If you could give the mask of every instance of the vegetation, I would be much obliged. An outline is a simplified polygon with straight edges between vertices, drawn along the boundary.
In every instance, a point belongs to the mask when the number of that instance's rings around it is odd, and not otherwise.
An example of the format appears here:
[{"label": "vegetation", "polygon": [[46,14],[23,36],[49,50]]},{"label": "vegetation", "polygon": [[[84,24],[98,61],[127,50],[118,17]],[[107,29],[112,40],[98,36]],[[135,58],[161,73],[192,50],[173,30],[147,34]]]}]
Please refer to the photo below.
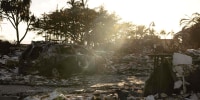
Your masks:
[{"label": "vegetation", "polygon": [[[29,11],[31,0],[0,0],[0,13],[2,18],[5,19],[9,20],[13,27],[15,28],[16,32],[17,42],[17,44],[18,46],[25,37],[32,23],[35,19],[34,15],[30,15],[30,9]],[[26,22],[26,26],[27,24],[26,30],[23,36],[20,38],[19,26],[21,22]]]},{"label": "vegetation", "polygon": [[[142,42],[145,38],[150,43],[155,43],[155,38],[158,39],[158,35],[157,37],[156,32],[151,26],[151,29],[143,25],[135,25],[129,22],[120,22],[120,18],[114,13],[110,13],[101,6],[99,8],[95,9],[91,9],[85,6],[86,1],[84,2],[83,0],[79,1],[72,0],[68,2],[69,6],[69,8],[57,10],[48,14],[43,14],[43,17],[37,20],[35,24],[34,23],[35,30],[39,30],[38,34],[44,36],[46,41],[50,41],[54,40],[62,42],[81,44],[87,43],[87,45],[92,46],[97,48],[100,47],[106,47],[107,44],[107,48],[111,46],[113,43],[116,44],[121,44],[123,40],[125,42],[136,40],[135,41],[135,43]],[[128,42],[131,43],[133,42]]]},{"label": "vegetation", "polygon": [[52,40],[56,40],[64,42],[71,42],[79,44],[84,44],[84,42],[88,42],[86,43],[90,45],[92,44],[96,45],[96,44],[105,42],[109,41],[112,36],[113,30],[117,20],[117,18],[115,14],[108,14],[108,12],[102,7],[101,7],[97,10],[82,7],[81,5],[77,6],[78,4],[74,7],[58,10],[49,14],[44,14],[42,18],[37,21],[33,26],[37,29],[35,30],[40,30],[39,34],[41,34],[45,33],[46,40],[50,41]]},{"label": "vegetation", "polygon": [[193,13],[191,17],[188,16],[188,18],[184,18],[180,20],[180,25],[184,26],[183,27],[181,31],[177,34],[175,35],[175,39],[178,40],[179,44],[180,42],[180,47],[181,49],[192,48],[199,48],[200,46],[200,39],[199,41],[200,33],[200,14],[198,13]]},{"label": "vegetation", "polygon": [[[97,47],[102,47],[102,45],[110,47],[114,44],[119,44],[114,48],[120,47],[125,44],[129,43],[129,45],[134,44],[140,44],[144,46],[151,47],[158,42],[162,35],[165,39],[166,44],[167,43],[166,38],[169,34],[174,34],[174,32],[167,32],[164,30],[159,31],[161,32],[156,32],[153,27],[155,23],[153,22],[147,27],[143,25],[136,25],[130,22],[121,22],[120,18],[114,13],[110,13],[101,6],[95,9],[88,8],[87,4],[87,0],[67,0],[68,8],[58,9],[48,14],[44,13],[41,18],[37,18],[33,15],[31,15],[31,11],[29,9],[31,4],[31,0],[0,0],[0,12],[2,19],[7,19],[12,24],[16,31],[17,43],[19,45],[29,31],[32,30],[38,31],[38,35],[44,36],[46,41],[57,41],[61,43],[87,44],[88,46]],[[198,39],[200,30],[200,13],[194,13],[191,17],[182,19],[180,20],[180,24],[184,27],[179,33],[174,36],[173,43],[179,45],[172,45],[170,46],[177,46],[172,48],[182,49],[185,48],[199,48],[200,44],[200,40]],[[26,31],[22,36],[19,30],[19,24],[26,22]],[[133,47],[133,48],[137,47],[137,49],[141,48],[137,46]]]}]

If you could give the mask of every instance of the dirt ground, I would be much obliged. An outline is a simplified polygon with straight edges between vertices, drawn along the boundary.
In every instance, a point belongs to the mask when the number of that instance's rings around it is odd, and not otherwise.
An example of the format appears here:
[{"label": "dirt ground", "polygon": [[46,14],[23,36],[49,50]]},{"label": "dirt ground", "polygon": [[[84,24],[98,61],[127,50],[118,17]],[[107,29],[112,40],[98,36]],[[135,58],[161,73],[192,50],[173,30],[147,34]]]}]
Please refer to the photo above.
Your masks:
[{"label": "dirt ground", "polygon": [[81,95],[81,93],[93,93],[97,90],[108,91],[106,92],[111,91],[114,89],[132,89],[131,91],[135,93],[135,95],[133,96],[142,97],[142,92],[144,85],[144,81],[145,81],[147,77],[138,77],[126,75],[112,74],[113,75],[105,74],[100,74],[102,75],[96,74],[98,75],[90,75],[83,76],[81,75],[72,77],[74,78],[71,78],[75,80],[71,80],[70,79],[71,83],[75,82],[75,83],[79,82],[79,84],[72,86],[58,87],[60,86],[46,86],[40,85],[36,86],[24,85],[0,85],[0,94],[5,96],[17,96],[24,97],[34,95],[51,92],[57,90],[61,91],[65,93],[72,94],[77,94]]}]

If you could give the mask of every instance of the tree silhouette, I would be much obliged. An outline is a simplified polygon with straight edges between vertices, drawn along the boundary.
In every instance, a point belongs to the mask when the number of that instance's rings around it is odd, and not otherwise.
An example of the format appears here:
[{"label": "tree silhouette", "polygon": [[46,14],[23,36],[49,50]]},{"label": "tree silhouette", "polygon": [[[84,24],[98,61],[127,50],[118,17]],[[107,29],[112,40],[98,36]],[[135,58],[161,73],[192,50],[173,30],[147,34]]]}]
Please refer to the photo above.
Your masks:
[{"label": "tree silhouette", "polygon": [[125,39],[130,38],[128,39],[132,38],[132,39],[136,38],[136,33],[135,35],[136,31],[135,33],[136,29],[136,25],[132,24],[134,23],[129,22],[125,22],[117,24],[115,29],[113,29],[117,32],[114,32],[118,34],[115,34],[115,37],[116,39],[119,38]]},{"label": "tree silhouette", "polygon": [[198,13],[193,13],[191,17],[187,18],[184,18],[180,20],[180,25],[184,25],[181,32],[183,34],[178,34],[178,36],[182,38],[182,42],[185,46],[187,43],[189,47],[198,48],[200,47],[200,39],[199,41],[200,33],[200,14]]},{"label": "tree silhouette", "polygon": [[184,18],[180,20],[180,25],[183,26],[182,30],[189,28],[197,23],[199,23],[200,21],[200,14],[198,13],[193,13],[191,17],[190,16],[186,16],[189,18]]},{"label": "tree silhouette", "polygon": [[[17,45],[19,45],[23,39],[24,39],[28,31],[29,30],[32,23],[35,19],[34,15],[30,16],[30,9],[29,11],[31,0],[1,0],[0,3],[1,3],[0,8],[0,12],[2,16],[2,18],[8,19],[14,28],[15,28],[16,32],[17,41]],[[19,35],[20,35],[19,31],[19,27],[20,23],[23,23],[21,22],[26,22],[27,28],[26,26],[26,30],[24,34],[20,39]]]},{"label": "tree silhouette", "polygon": [[136,32],[135,30],[136,34],[137,38],[138,37],[137,39],[143,39],[146,34],[147,36],[148,30],[144,25],[139,25],[137,26],[136,27]]},{"label": "tree silhouette", "polygon": [[64,41],[68,40],[73,41],[73,42],[79,44],[83,44],[85,41],[89,44],[95,44],[102,43],[108,41],[112,38],[112,34],[114,33],[113,27],[114,29],[115,24],[118,20],[115,14],[109,14],[105,9],[101,7],[98,9],[90,9],[82,6],[82,3],[72,0],[68,3],[70,3],[70,8],[63,9],[54,11],[49,14],[45,14],[44,13],[43,18],[38,19],[34,26],[36,30],[40,30],[40,34],[44,32],[49,37],[59,40]]}]

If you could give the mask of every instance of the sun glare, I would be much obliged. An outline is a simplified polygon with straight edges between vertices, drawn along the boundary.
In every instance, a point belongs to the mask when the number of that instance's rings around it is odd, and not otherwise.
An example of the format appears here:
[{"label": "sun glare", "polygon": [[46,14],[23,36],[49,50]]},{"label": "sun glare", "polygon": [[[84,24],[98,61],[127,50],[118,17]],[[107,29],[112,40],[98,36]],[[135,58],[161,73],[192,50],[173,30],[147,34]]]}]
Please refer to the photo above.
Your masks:
[{"label": "sun glare", "polygon": [[111,2],[112,1],[110,0],[110,2],[106,2],[105,6],[109,11],[114,12],[122,18],[122,20],[127,21],[133,22],[134,24],[145,25],[148,27],[148,25],[152,22],[156,23],[155,24],[155,29],[159,31],[164,29],[164,30],[168,31],[168,32],[173,30],[174,31],[176,32],[180,30],[179,22],[182,17],[183,19],[183,12],[187,13],[185,8],[177,6],[181,3],[183,7],[184,6],[187,6],[186,3],[182,3],[184,1],[178,0],[161,0],[123,0],[115,1],[115,3]]},{"label": "sun glare", "polygon": [[[191,16],[193,12],[194,13],[199,12],[200,6],[199,8],[200,0],[88,0],[88,4],[89,8],[94,8],[98,7],[102,4],[105,8],[105,9],[111,12],[115,12],[122,20],[123,21],[128,21],[138,25],[145,25],[147,28],[151,22],[155,23],[154,29],[158,32],[161,30],[165,30],[167,32],[174,31],[175,33],[181,30],[181,28],[179,24],[180,19],[187,17],[185,15]],[[56,8],[60,9],[67,6],[67,0],[33,0],[30,8],[32,13],[37,16],[41,16],[41,14],[45,13],[43,12],[48,13],[55,10]],[[2,28],[2,33],[4,34],[0,34],[0,38],[1,37],[12,39],[16,37],[14,36],[11,38],[8,34],[5,33],[13,33],[14,31],[11,32],[11,30],[7,28]],[[7,25],[3,25],[2,27],[3,27]],[[13,26],[8,26],[11,27]]]}]

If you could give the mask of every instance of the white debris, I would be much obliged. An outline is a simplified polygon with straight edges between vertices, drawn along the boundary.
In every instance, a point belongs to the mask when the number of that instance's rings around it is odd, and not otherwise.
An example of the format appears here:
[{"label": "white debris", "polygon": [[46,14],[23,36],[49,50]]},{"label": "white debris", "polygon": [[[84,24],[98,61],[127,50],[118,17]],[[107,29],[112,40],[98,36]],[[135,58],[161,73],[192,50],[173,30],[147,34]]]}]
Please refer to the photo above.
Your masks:
[{"label": "white debris", "polygon": [[135,58],[134,54],[130,54],[125,56],[121,59],[127,60],[134,59]]},{"label": "white debris", "polygon": [[184,83],[180,80],[179,80],[175,82],[174,85],[174,89],[176,89],[180,88],[183,84]]},{"label": "white debris", "polygon": [[162,98],[164,98],[168,97],[168,95],[164,93],[162,93],[160,94]]},{"label": "white debris", "polygon": [[200,50],[191,49],[187,49],[187,52],[191,54],[200,56]]},{"label": "white debris", "polygon": [[173,58],[173,65],[186,64],[191,65],[192,63],[192,57],[182,54],[178,53],[174,53]]},{"label": "white debris", "polygon": [[4,80],[8,81],[12,79],[10,76],[3,76],[5,77],[0,77],[0,80],[6,81]]},{"label": "white debris", "polygon": [[15,61],[19,61],[19,57],[11,57],[10,60]]},{"label": "white debris", "polygon": [[84,97],[82,96],[77,96],[76,99],[79,100],[84,100]]},{"label": "white debris", "polygon": [[63,94],[56,91],[53,91],[53,92],[49,94],[49,97],[44,99],[45,100],[53,100],[59,97],[64,97],[64,95]]},{"label": "white debris", "polygon": [[17,66],[14,70],[13,68],[13,72],[16,74],[20,73],[19,72],[19,68]]},{"label": "white debris", "polygon": [[41,100],[41,99],[35,96],[29,96],[23,99],[24,100]]},{"label": "white debris", "polygon": [[177,76],[182,76],[184,72],[183,67],[181,66],[175,66],[174,68],[174,72],[175,72],[179,75]]},{"label": "white debris", "polygon": [[22,55],[22,51],[17,50],[16,52],[15,50],[15,55],[19,56]]},{"label": "white debris", "polygon": [[9,59],[10,57],[6,55],[3,55],[4,60],[5,59]]},{"label": "white debris", "polygon": [[153,95],[148,95],[150,96],[147,96],[145,100],[155,100],[155,99]]},{"label": "white debris", "polygon": [[197,95],[195,94],[193,94],[190,96],[190,100],[199,100]]},{"label": "white debris", "polygon": [[137,99],[133,96],[129,96],[128,98],[127,96],[127,100],[135,100]]},{"label": "white debris", "polygon": [[2,64],[6,64],[6,60],[4,59],[0,59],[0,63]]}]

